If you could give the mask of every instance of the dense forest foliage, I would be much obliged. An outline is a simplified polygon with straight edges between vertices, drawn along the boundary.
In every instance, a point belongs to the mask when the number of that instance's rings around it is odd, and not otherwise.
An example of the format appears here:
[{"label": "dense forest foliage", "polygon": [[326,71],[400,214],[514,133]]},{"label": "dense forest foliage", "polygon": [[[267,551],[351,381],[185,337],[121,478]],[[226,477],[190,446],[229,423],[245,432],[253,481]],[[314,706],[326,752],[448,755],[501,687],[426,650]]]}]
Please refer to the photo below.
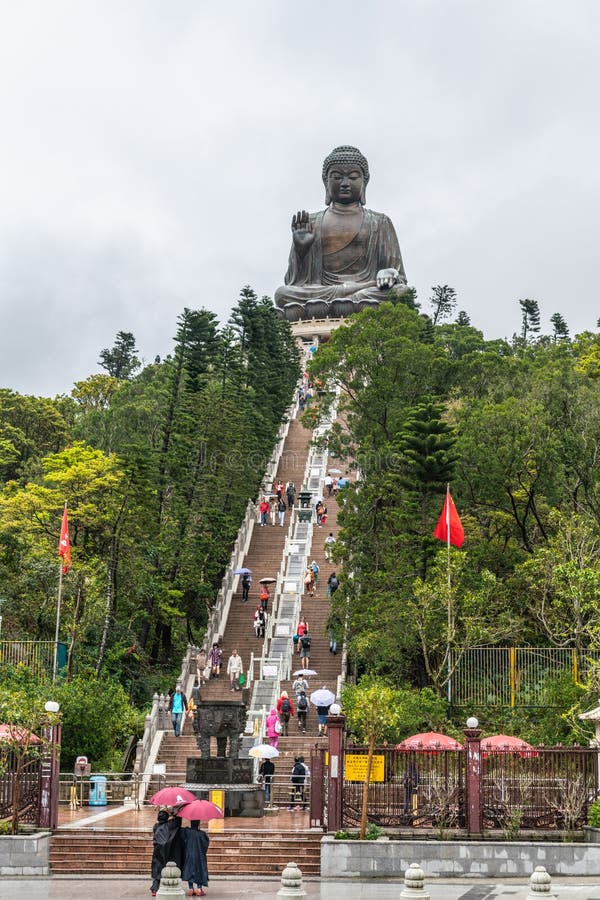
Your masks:
[{"label": "dense forest foliage", "polygon": [[254,499],[299,375],[299,355],[288,324],[278,319],[271,301],[245,288],[227,324],[222,329],[211,311],[185,309],[178,318],[172,354],[143,368],[136,355],[134,335],[120,331],[113,347],[100,351],[101,372],[76,383],[70,395],[50,399],[21,395],[7,388],[0,389],[0,563],[2,639],[54,640],[59,564],[57,549],[63,505],[67,501],[73,564],[63,582],[60,638],[69,644],[68,678],[90,674],[118,679],[135,702],[147,702],[156,688],[165,689],[164,673],[178,670],[186,642],[202,642],[205,625],[249,498]]},{"label": "dense forest foliage", "polygon": [[[454,294],[446,288],[433,295],[442,315],[422,315],[413,299],[363,312],[335,331],[310,364],[311,376],[330,386],[319,407],[306,414],[314,421],[339,389],[338,420],[325,439],[332,453],[355,467],[357,482],[340,492],[342,529],[335,559],[343,567],[342,590],[337,591],[332,623],[338,628],[346,621],[349,657],[356,674],[377,675],[396,684],[433,687],[441,698],[464,651],[475,646],[521,645],[583,648],[600,648],[600,334],[586,333],[571,339],[561,316],[552,317],[553,335],[540,335],[538,304],[522,300],[523,329],[510,340],[487,341],[462,313],[453,324],[442,321],[453,308]],[[467,536],[463,549],[450,549],[432,536],[449,484]],[[565,704],[572,701],[571,681],[567,679]]]}]

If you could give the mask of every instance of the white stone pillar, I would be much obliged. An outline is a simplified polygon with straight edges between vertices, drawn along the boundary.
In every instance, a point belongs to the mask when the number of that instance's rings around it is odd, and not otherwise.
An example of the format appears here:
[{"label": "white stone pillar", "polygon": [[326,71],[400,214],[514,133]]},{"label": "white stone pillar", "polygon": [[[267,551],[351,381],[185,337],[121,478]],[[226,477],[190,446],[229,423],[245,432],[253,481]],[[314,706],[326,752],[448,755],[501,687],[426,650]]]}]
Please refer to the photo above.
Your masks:
[{"label": "white stone pillar", "polygon": [[157,897],[181,898],[185,896],[185,892],[181,884],[181,872],[174,862],[170,861],[162,870],[161,875],[160,885],[157,893]]},{"label": "white stone pillar", "polygon": [[543,866],[537,866],[532,874],[530,878],[530,890],[525,900],[543,900],[555,896],[551,892],[551,877]]},{"label": "white stone pillar", "polygon": [[400,898],[412,898],[412,900],[430,900],[430,894],[426,891],[424,886],[425,876],[424,871],[418,863],[412,863],[406,871],[404,878],[404,888],[400,894]]},{"label": "white stone pillar", "polygon": [[295,862],[289,862],[284,869],[282,873],[281,880],[282,886],[277,893],[277,897],[286,898],[306,898],[306,893],[302,886],[302,873],[298,866]]}]

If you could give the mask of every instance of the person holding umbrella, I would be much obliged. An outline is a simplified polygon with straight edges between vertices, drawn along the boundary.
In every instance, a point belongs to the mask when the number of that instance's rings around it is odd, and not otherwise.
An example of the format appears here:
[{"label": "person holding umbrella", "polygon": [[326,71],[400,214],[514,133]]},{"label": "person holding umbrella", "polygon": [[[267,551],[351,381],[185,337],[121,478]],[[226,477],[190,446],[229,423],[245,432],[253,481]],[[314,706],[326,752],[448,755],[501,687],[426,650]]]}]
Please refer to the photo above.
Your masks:
[{"label": "person holding umbrella", "polygon": [[270,805],[271,799],[271,789],[275,768],[272,758],[264,758],[259,768],[259,773],[262,777],[265,791],[265,798],[268,805]]},{"label": "person holding umbrella", "polygon": [[242,589],[242,602],[247,602],[249,598],[249,592],[251,585],[252,581],[252,577],[249,571],[243,573],[241,581]]},{"label": "person holding umbrella", "polygon": [[318,735],[323,736],[327,734],[327,718],[329,713],[329,709],[335,698],[334,694],[324,686],[320,689],[313,692],[310,696],[310,701],[316,708],[318,719]]},{"label": "person holding umbrella", "polygon": [[[185,858],[181,879],[188,882],[187,896],[206,896],[202,886],[208,886],[209,878],[206,855],[209,844],[209,838],[206,832],[199,828],[199,820],[191,820],[189,828],[182,829],[181,834],[183,841],[185,853]],[[194,884],[198,886],[194,890]]]},{"label": "person holding umbrella", "polygon": [[185,850],[181,834],[181,820],[166,809],[161,809],[153,829],[152,884],[150,891],[152,896],[156,896],[160,881],[162,869],[171,861],[181,870],[183,866]]}]

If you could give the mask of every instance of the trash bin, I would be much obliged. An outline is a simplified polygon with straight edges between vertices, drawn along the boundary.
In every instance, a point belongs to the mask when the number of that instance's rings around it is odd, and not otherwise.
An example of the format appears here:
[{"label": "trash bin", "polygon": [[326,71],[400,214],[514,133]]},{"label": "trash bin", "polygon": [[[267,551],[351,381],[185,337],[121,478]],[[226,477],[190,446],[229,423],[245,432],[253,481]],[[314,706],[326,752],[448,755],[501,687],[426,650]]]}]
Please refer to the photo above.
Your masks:
[{"label": "trash bin", "polygon": [[89,806],[106,806],[107,804],[106,790],[107,784],[107,777],[99,775],[90,777],[89,800]]},{"label": "trash bin", "polygon": [[302,508],[309,508],[311,505],[312,497],[312,493],[309,491],[305,491],[300,491],[298,496],[301,509]]}]

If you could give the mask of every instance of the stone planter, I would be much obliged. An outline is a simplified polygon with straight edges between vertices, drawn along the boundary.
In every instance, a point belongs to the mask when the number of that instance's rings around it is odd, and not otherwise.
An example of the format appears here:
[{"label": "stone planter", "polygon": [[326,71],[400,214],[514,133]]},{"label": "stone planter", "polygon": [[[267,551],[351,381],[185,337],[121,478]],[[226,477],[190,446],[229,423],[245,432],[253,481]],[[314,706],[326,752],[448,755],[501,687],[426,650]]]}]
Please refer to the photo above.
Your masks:
[{"label": "stone planter", "polygon": [[48,876],[50,872],[49,862],[50,836],[49,831],[11,836],[0,836],[0,876]]},{"label": "stone planter", "polygon": [[485,841],[393,840],[381,841],[337,840],[328,835],[323,837],[321,844],[321,877],[326,878],[401,878],[412,863],[420,864],[427,877],[482,877],[486,878],[511,877],[529,878],[536,867],[542,865],[552,876],[600,876],[600,843],[531,841]]}]

